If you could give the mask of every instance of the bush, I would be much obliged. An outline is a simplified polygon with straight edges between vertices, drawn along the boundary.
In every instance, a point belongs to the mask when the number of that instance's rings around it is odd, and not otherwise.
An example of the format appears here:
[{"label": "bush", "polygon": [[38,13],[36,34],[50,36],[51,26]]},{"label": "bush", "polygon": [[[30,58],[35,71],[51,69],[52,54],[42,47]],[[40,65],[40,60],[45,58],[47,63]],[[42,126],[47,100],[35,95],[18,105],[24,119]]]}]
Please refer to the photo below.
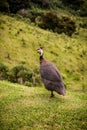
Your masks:
[{"label": "bush", "polygon": [[54,9],[59,8],[63,8],[63,5],[61,0],[50,0],[50,8]]},{"label": "bush", "polygon": [[40,26],[45,29],[52,29],[54,31],[55,28],[57,24],[59,19],[58,19],[57,15],[53,12],[48,12],[46,13],[42,16],[43,24],[41,25]]},{"label": "bush", "polygon": [[34,85],[34,86],[37,85],[42,85],[41,77],[40,77],[39,73],[39,69],[40,68],[36,67],[33,72],[26,67],[22,65],[17,66],[13,67],[10,71],[7,66],[6,66],[2,63],[0,63],[0,80],[6,80],[16,83],[23,84],[27,86],[31,86],[30,87]]},{"label": "bush", "polygon": [[39,73],[37,76],[36,74],[36,85],[40,85],[41,86],[42,85],[42,81]]},{"label": "bush", "polygon": [[87,16],[87,1],[84,1],[84,2],[81,6],[79,13],[80,13],[80,16]]},{"label": "bush", "polygon": [[32,0],[33,3],[37,4],[42,8],[48,8],[50,5],[50,0]]},{"label": "bush", "polygon": [[38,20],[37,18],[36,22],[38,25],[40,27],[44,29],[54,30],[53,31],[53,32],[62,33],[64,33],[70,36],[76,31],[76,27],[75,22],[68,17],[64,16],[61,17],[61,18],[56,15],[56,13],[52,12],[48,12],[46,13],[40,17],[38,17]]},{"label": "bush", "polygon": [[40,71],[39,67],[36,66],[34,70],[33,71],[32,79],[33,81],[33,85],[42,85],[42,81],[40,75]]},{"label": "bush", "polygon": [[26,9],[30,7],[29,2],[31,0],[8,0],[9,6],[11,13],[15,13],[19,10],[24,8],[25,9]]},{"label": "bush", "polygon": [[63,4],[75,10],[76,12],[73,13],[75,14],[76,13],[78,15],[83,16],[87,16],[87,0],[62,0]]},{"label": "bush", "polygon": [[29,18],[30,17],[29,12],[27,9],[21,9],[17,11],[17,15],[18,14],[24,17]]},{"label": "bush", "polygon": [[4,0],[0,1],[0,11],[3,12],[9,12],[9,5],[7,1],[8,0]]},{"label": "bush", "polygon": [[62,31],[63,32],[69,36],[70,36],[76,31],[76,27],[75,22],[68,17],[64,16],[61,17],[63,18],[59,21],[61,21],[58,25],[59,30],[57,31]]},{"label": "bush", "polygon": [[84,0],[62,0],[62,1],[65,5],[70,7],[75,10],[77,10],[81,7],[84,2]]},{"label": "bush", "polygon": [[39,74],[40,72],[39,67],[35,67],[33,71],[34,73]]},{"label": "bush", "polygon": [[7,79],[8,79],[8,74],[9,70],[7,66],[2,63],[0,63],[0,80]]},{"label": "bush", "polygon": [[30,81],[32,77],[32,72],[28,69],[22,65],[18,66],[14,66],[16,67],[12,68],[10,75],[9,73],[9,80],[13,82],[18,82],[16,83],[24,84],[26,80],[27,81]]},{"label": "bush", "polygon": [[32,82],[26,81],[25,81],[24,85],[27,86],[32,87],[33,86]]}]

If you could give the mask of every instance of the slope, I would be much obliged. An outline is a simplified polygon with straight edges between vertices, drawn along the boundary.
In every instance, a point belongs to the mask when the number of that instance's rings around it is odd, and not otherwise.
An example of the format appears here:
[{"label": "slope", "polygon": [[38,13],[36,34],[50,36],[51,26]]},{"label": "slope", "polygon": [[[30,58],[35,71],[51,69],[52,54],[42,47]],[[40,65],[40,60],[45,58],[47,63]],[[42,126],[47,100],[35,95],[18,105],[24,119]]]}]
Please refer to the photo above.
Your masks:
[{"label": "slope", "polygon": [[[83,28],[81,28],[79,29],[79,33],[80,34],[76,35],[74,33],[72,37],[69,37],[64,34],[59,35],[50,31],[41,29],[36,26],[27,19],[24,20],[24,19],[14,15],[10,16],[2,14],[0,14],[0,62],[2,62],[10,68],[11,68],[14,66],[22,64],[33,70],[34,69],[37,67],[39,68],[39,57],[37,53],[36,54],[36,50],[39,46],[43,46],[44,48],[44,54],[45,58],[52,62],[58,67],[61,72],[64,79],[65,84],[69,87],[81,87],[86,86],[86,80],[87,76],[86,72],[87,68],[87,59],[86,61],[87,54],[87,50],[86,52],[87,46],[87,39],[86,35],[87,33],[87,29]],[[81,19],[79,17],[77,22]]]}]

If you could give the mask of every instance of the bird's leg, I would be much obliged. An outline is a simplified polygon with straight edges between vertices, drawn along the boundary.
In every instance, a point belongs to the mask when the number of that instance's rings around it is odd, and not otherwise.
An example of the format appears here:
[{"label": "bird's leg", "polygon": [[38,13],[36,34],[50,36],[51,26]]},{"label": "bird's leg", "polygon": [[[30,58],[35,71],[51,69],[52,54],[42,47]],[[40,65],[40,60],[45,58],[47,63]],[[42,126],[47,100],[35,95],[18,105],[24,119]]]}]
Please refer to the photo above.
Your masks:
[{"label": "bird's leg", "polygon": [[51,96],[49,97],[54,97],[53,91],[51,91]]}]

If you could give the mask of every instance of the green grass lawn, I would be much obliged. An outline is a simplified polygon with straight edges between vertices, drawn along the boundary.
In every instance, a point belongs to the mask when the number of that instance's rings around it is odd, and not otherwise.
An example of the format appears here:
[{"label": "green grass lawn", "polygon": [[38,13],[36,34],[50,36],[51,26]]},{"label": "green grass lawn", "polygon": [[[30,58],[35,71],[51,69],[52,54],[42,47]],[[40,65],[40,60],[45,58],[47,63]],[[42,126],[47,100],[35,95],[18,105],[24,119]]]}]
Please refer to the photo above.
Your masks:
[{"label": "green grass lawn", "polygon": [[16,84],[14,84],[4,81],[0,81],[0,130],[86,130],[87,128],[87,92],[83,92],[80,90],[74,91],[67,90],[67,93],[65,97],[63,97],[55,93],[55,98],[50,98],[50,92],[48,91],[43,87],[27,87]]}]

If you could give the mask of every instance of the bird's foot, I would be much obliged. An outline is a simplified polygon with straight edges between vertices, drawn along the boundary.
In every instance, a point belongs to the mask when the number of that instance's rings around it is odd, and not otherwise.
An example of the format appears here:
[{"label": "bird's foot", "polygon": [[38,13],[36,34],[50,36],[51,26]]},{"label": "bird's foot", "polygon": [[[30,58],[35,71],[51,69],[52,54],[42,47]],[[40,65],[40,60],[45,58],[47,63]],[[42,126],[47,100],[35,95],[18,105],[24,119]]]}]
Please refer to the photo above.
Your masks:
[{"label": "bird's foot", "polygon": [[54,96],[54,94],[52,92],[50,96],[52,99]]}]

